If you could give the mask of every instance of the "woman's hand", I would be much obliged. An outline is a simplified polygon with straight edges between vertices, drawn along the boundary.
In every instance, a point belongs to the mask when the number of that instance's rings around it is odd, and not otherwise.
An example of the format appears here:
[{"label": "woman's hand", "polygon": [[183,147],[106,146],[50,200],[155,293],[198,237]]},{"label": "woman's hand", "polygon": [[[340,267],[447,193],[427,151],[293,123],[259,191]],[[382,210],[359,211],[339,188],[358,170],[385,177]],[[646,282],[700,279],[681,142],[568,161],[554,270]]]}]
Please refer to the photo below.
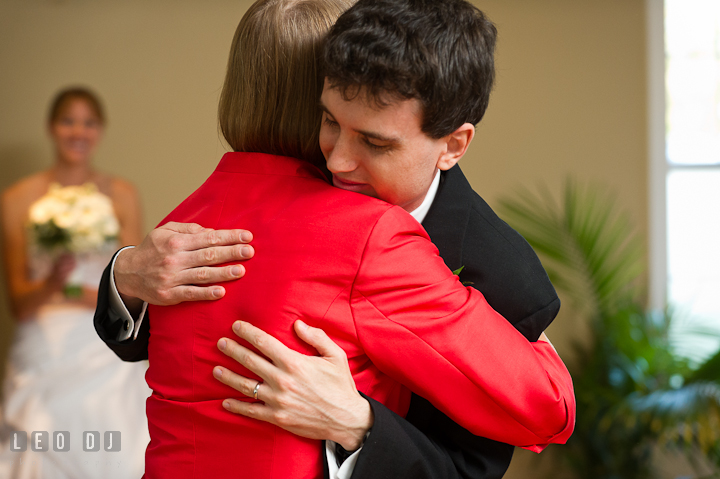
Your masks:
[{"label": "woman's hand", "polygon": [[[257,348],[268,360],[230,339],[223,338],[218,341],[218,349],[263,379],[257,391],[257,397],[261,402],[251,403],[228,398],[222,405],[231,412],[271,423],[297,435],[312,439],[325,439],[334,441],[350,452],[361,446],[366,433],[372,426],[374,420],[370,404],[358,393],[349,368],[345,352],[328,337],[322,330],[308,326],[301,321],[295,321],[295,330],[300,338],[318,350],[321,356],[307,356],[288,348],[274,337],[245,322],[237,321],[232,327],[235,334]],[[218,365],[213,371],[215,378],[251,398],[258,382],[239,375]]]},{"label": "woman's hand", "polygon": [[83,286],[81,294],[77,299],[82,305],[92,309],[95,309],[97,305],[98,289],[95,287],[91,287]]},{"label": "woman's hand", "polygon": [[114,277],[117,288],[127,305],[135,298],[157,305],[171,305],[186,301],[216,300],[224,296],[225,288],[211,284],[240,278],[246,273],[243,265],[232,265],[221,267],[211,266],[225,263],[250,259],[255,254],[252,246],[247,245],[252,239],[252,234],[243,230],[211,230],[196,224],[169,223],[154,230],[135,248],[122,251],[115,260]]},{"label": "woman's hand", "polygon": [[54,263],[50,274],[47,280],[48,285],[53,289],[58,291],[63,289],[69,276],[75,268],[77,263],[74,255],[67,253],[59,256]]},{"label": "woman's hand", "polygon": [[[47,280],[49,287],[56,291],[62,291],[67,284],[67,279],[75,268],[77,264],[75,256],[71,254],[62,254],[55,262],[50,275]],[[97,297],[98,289],[94,287],[81,286],[79,295],[65,298],[67,301],[82,305],[91,309],[95,309],[97,302]]]}]

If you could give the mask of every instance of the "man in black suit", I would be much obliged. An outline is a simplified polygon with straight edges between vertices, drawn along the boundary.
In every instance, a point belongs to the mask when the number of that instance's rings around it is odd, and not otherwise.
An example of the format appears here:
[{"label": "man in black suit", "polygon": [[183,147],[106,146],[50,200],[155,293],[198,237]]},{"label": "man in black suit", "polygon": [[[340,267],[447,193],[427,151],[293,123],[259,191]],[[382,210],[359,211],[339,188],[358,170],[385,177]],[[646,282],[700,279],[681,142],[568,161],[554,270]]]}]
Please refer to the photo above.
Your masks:
[{"label": "man in black suit", "polygon": [[[464,268],[459,277],[484,293],[486,300],[529,340],[535,342],[559,311],[559,300],[534,252],[523,238],[502,221],[473,190],[455,163],[465,152],[484,113],[494,78],[493,56],[496,30],[481,12],[462,0],[362,0],[339,19],[329,37],[326,54],[328,80],[323,96],[324,121],[320,141],[336,186],[381,198],[404,207],[422,223],[450,269]],[[414,395],[406,420],[371,399],[357,401],[358,393],[346,385],[350,373],[339,366],[329,373],[313,369],[316,364],[299,358],[289,373],[255,355],[239,354],[236,342],[226,352],[251,370],[260,360],[295,384],[286,391],[272,391],[273,395],[287,394],[287,400],[261,406],[231,401],[228,410],[275,423],[293,432],[326,439],[327,417],[337,422],[332,427],[356,431],[353,478],[402,477],[452,478],[457,477],[498,478],[506,472],[514,447],[472,435],[420,397]],[[253,251],[242,252],[241,231],[225,232],[199,231],[197,226],[171,224],[152,233],[140,247],[116,257],[118,263],[104,271],[95,322],[99,334],[124,361],[147,358],[148,318],[135,322],[117,301],[114,285],[132,309],[141,309],[137,297],[160,305],[192,299],[215,299],[223,294],[222,287],[187,286],[192,283],[213,283],[241,276],[232,266],[208,269],[206,265],[249,258]],[[225,370],[219,379],[249,396],[258,391],[256,384]],[[450,136],[457,150],[451,160],[433,150],[437,139]],[[333,350],[319,331],[312,331],[308,341],[322,352]],[[328,449],[338,465],[351,453],[336,445]],[[370,423],[352,410],[357,403],[371,406]],[[245,340],[264,333],[246,327],[239,333]],[[335,404],[312,405],[319,398],[335,397]],[[417,141],[405,141],[413,131],[422,133]],[[400,127],[395,137],[386,133]]]}]

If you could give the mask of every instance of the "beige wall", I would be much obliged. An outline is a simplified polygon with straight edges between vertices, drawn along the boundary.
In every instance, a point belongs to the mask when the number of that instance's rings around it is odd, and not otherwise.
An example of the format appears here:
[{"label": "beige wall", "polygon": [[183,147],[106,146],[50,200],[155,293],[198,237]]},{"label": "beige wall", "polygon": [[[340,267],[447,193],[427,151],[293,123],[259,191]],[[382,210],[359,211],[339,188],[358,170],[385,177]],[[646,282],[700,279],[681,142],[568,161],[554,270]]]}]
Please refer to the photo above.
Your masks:
[{"label": "beige wall", "polygon": [[[568,176],[600,185],[617,193],[618,203],[628,210],[644,235],[648,216],[647,193],[646,70],[645,12],[643,0],[541,0],[476,0],[476,4],[488,14],[498,27],[497,86],[470,153],[461,163],[476,190],[494,207],[500,197],[510,195],[519,188],[546,184],[558,192]],[[566,303],[559,316],[547,332],[564,358],[571,356],[571,342],[585,336],[583,325],[578,325]],[[522,479],[541,476],[530,471],[549,471],[551,467],[547,460],[526,451],[517,451],[507,479]]]},{"label": "beige wall", "polygon": [[[215,110],[234,26],[250,2],[222,0],[197,1],[185,0],[0,0],[0,189],[51,163],[51,150],[44,131],[44,117],[49,99],[58,87],[76,82],[91,85],[104,97],[111,123],[96,159],[97,166],[130,179],[138,186],[144,200],[146,229],[151,228],[209,174],[224,150],[216,131]],[[498,83],[472,149],[461,163],[476,190],[492,204],[521,187],[545,183],[557,191],[568,174],[612,189],[643,232],[647,221],[645,32],[643,0],[475,0],[499,28]],[[565,310],[549,330],[562,355],[569,353],[569,341],[579,333],[571,314]],[[3,302],[0,350],[3,357],[10,340],[11,323]],[[508,478],[528,477],[527,455],[519,454]]]}]

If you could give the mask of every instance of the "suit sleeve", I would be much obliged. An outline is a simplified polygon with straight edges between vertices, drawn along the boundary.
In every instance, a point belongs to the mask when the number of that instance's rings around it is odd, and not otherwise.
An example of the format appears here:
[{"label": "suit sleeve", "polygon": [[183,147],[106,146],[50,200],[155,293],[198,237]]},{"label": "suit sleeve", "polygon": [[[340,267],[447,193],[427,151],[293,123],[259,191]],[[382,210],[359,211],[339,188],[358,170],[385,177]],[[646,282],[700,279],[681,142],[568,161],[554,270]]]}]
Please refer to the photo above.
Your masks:
[{"label": "suit sleeve", "polygon": [[[371,433],[364,445],[353,471],[352,479],[370,478],[387,479],[409,478],[416,479],[465,479],[470,478],[499,479],[504,475],[511,460],[514,447],[473,435],[445,417],[448,424],[440,424],[444,429],[444,436],[441,440],[417,428],[410,422],[391,411],[381,403],[365,396],[372,408],[375,420]],[[422,399],[415,396],[413,400]]]},{"label": "suit sleeve", "polygon": [[[352,291],[351,302],[358,337],[368,356],[379,369],[429,401],[453,420],[476,435],[538,451],[551,443],[564,443],[574,428],[575,404],[571,379],[567,370],[551,345],[545,342],[531,343],[489,306],[480,292],[463,286],[447,268],[422,228],[399,207],[388,209],[378,222],[369,237]],[[507,361],[507,351],[513,351],[514,361]]]},{"label": "suit sleeve", "polygon": [[149,319],[147,312],[138,332],[137,338],[120,342],[115,339],[123,322],[114,317],[110,307],[109,294],[109,287],[111,268],[114,256],[103,273],[99,287],[97,303],[94,319],[94,326],[98,335],[117,356],[124,361],[135,362],[148,359]]}]

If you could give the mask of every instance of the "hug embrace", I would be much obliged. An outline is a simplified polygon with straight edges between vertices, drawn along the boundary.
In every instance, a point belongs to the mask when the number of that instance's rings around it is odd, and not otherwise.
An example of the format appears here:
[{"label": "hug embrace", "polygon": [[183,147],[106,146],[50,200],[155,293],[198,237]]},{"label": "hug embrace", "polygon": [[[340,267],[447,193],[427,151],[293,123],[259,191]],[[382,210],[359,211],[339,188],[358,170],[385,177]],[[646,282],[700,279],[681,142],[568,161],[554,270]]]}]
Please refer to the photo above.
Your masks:
[{"label": "hug embrace", "polygon": [[146,478],[427,477],[503,477],[516,445],[539,452],[550,443],[565,443],[574,428],[575,404],[570,375],[543,332],[558,313],[560,302],[538,259],[524,239],[503,222],[471,188],[457,164],[464,155],[487,108],[494,79],[495,26],[476,8],[463,0],[259,0],[243,16],[233,40],[219,108],[220,129],[233,152],[225,154],[213,174],[137,247],[119,251],[107,267],[100,285],[95,324],[99,336],[126,362],[149,358],[147,415],[151,441],[146,452]]}]

